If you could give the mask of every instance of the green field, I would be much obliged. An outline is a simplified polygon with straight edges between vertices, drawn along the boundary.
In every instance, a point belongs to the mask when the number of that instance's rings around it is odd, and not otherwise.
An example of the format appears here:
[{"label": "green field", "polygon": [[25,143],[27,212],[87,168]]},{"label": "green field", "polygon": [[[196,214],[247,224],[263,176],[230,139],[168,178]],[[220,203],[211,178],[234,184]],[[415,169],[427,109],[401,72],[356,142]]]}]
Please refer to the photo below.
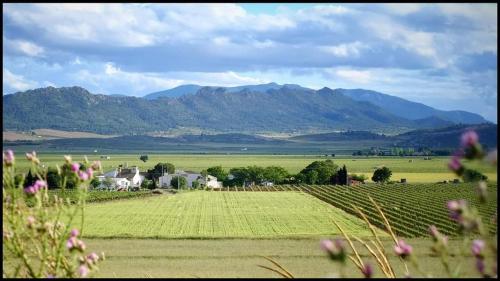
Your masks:
[{"label": "green field", "polygon": [[[448,157],[434,157],[430,160],[423,160],[423,157],[354,157],[350,156],[336,157],[293,155],[210,155],[202,154],[198,155],[192,154],[149,154],[149,159],[146,163],[139,160],[139,154],[109,154],[111,160],[102,159],[97,155],[87,155],[90,161],[100,160],[105,171],[111,170],[121,164],[136,165],[143,171],[151,168],[159,162],[169,162],[174,164],[178,169],[200,171],[209,167],[220,165],[227,170],[231,168],[251,165],[266,166],[276,165],[284,168],[291,173],[297,173],[313,161],[331,159],[339,166],[346,165],[349,173],[366,174],[370,179],[376,167],[384,165],[390,168],[393,173],[392,180],[398,181],[402,178],[406,178],[408,182],[435,182],[453,179],[457,177],[447,169]],[[61,165],[64,161],[62,154],[47,153],[38,155],[43,164],[53,167],[57,164]],[[492,181],[497,181],[497,173],[494,167],[472,163],[471,167],[478,169],[486,175]],[[31,164],[25,159],[23,154],[17,154],[16,167],[18,171],[26,173]],[[79,154],[72,157],[76,161],[83,161],[84,156]]]},{"label": "green field", "polygon": [[363,221],[314,197],[304,193],[294,192],[268,192],[264,193],[244,192],[222,192],[194,191],[185,192],[175,195],[163,195],[145,198],[94,204],[88,204],[85,213],[84,235],[88,237],[103,237],[114,238],[121,237],[144,238],[237,238],[269,238],[306,237],[338,234],[339,232],[332,220],[336,221],[348,231],[358,236],[371,235]]},{"label": "green field", "polygon": [[[90,251],[105,252],[107,258],[99,266],[100,270],[94,277],[163,278],[275,278],[281,277],[273,272],[260,267],[258,265],[274,267],[270,262],[261,257],[261,255],[269,256],[281,264],[296,277],[305,278],[317,278],[338,276],[340,270],[339,263],[332,262],[319,247],[320,239],[229,239],[207,240],[177,239],[85,239]],[[432,277],[447,277],[446,273],[439,258],[432,254],[430,248],[432,244],[430,238],[405,239],[414,248],[421,270]],[[480,277],[475,268],[475,259],[470,256],[463,260],[460,269],[463,277]],[[374,266],[374,277],[384,277],[379,268],[375,267],[376,262],[359,243],[354,242],[363,260],[368,261]],[[389,258],[398,277],[404,278],[404,267],[394,254],[390,254]],[[351,262],[347,262],[345,271],[347,277],[362,278],[361,274]],[[450,239],[449,243],[451,254],[458,254],[462,240]],[[381,239],[388,253],[393,253],[393,242],[389,239]],[[457,257],[450,257],[450,263],[454,268],[462,261]],[[423,277],[413,267],[408,266],[412,277]],[[491,261],[491,254],[488,250],[486,254]],[[487,264],[488,270],[493,265]]]}]

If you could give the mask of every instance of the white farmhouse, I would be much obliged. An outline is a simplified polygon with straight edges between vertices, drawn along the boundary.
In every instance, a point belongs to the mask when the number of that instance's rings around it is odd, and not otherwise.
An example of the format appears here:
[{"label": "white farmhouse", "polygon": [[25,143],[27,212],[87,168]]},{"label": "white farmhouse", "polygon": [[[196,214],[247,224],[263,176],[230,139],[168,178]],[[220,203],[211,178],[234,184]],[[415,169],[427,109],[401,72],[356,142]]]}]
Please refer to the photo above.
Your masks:
[{"label": "white farmhouse", "polygon": [[187,186],[191,188],[193,187],[193,182],[198,181],[202,185],[209,187],[216,188],[222,188],[222,183],[217,181],[217,178],[210,175],[208,175],[206,181],[200,173],[189,171],[176,170],[174,174],[165,174],[159,178],[159,186],[165,188],[170,187],[173,176],[174,177],[180,176],[185,178],[187,182]]},{"label": "white farmhouse", "polygon": [[[135,166],[130,168],[123,168],[119,167],[118,169],[108,172],[100,176],[97,176],[97,178],[100,182],[99,189],[105,189],[109,188],[111,190],[129,190],[129,188],[139,188],[142,183],[144,179],[144,176],[140,174],[138,167]],[[112,183],[110,187],[107,186],[103,183],[108,179],[110,179]]]},{"label": "white farmhouse", "polygon": [[210,188],[222,188],[222,182],[219,181],[218,182],[216,177],[209,175],[208,175],[205,180],[202,176],[200,180],[199,179],[200,184]]}]

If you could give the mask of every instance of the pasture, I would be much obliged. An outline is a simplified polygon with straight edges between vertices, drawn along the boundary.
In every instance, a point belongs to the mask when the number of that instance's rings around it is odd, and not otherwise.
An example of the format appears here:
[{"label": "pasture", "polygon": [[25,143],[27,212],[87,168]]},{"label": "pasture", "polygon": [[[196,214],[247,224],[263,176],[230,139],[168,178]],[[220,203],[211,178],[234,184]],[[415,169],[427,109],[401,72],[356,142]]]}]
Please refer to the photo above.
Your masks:
[{"label": "pasture", "polygon": [[[263,265],[276,268],[269,262],[260,256],[268,256],[278,262],[288,270],[296,277],[305,278],[318,278],[339,276],[340,268],[339,263],[331,261],[320,248],[318,239],[228,239],[206,240],[180,239],[108,239],[90,238],[85,240],[90,251],[106,252],[106,260],[99,265],[100,270],[93,276],[97,277],[120,278],[124,277],[133,278],[159,278],[163,277],[176,278],[276,278],[280,276],[257,265]],[[421,270],[432,277],[443,277],[447,276],[439,258],[432,254],[430,249],[432,243],[430,238],[406,239],[414,248]],[[460,269],[463,277],[480,277],[474,266],[475,262],[473,257],[469,256],[464,259],[455,256],[450,258],[450,264],[454,267],[462,262]],[[361,272],[353,266],[352,262],[348,262],[344,271],[347,277],[362,278]],[[389,255],[390,262],[395,265],[396,276],[404,277],[404,265],[393,255]],[[360,250],[361,258],[375,266],[376,262],[358,242],[354,241],[356,248]],[[462,241],[458,239],[450,239],[449,243],[451,254],[458,254]],[[393,252],[393,242],[386,238],[381,238],[388,254]],[[411,277],[423,277],[414,268],[410,266]],[[374,277],[384,277],[380,269],[374,268]],[[491,252],[487,251],[486,255],[490,261]],[[487,268],[491,268],[492,264],[487,264]]]},{"label": "pasture", "polygon": [[306,237],[338,234],[339,232],[333,221],[334,220],[351,233],[363,237],[371,234],[363,221],[314,197],[304,193],[296,192],[268,192],[264,193],[250,192],[225,192],[193,191],[172,195],[163,195],[138,199],[134,199],[95,204],[88,204],[85,213],[85,221],[83,232],[86,237],[113,238],[258,238]]},{"label": "pasture", "polygon": [[[103,166],[104,171],[108,171],[126,162],[129,166],[136,165],[143,171],[149,169],[159,162],[167,162],[172,163],[179,169],[195,171],[200,171],[209,167],[220,165],[227,170],[231,168],[251,165],[266,166],[274,165],[283,167],[290,173],[297,173],[313,161],[331,159],[339,166],[346,165],[349,173],[365,174],[370,179],[375,168],[384,165],[393,171],[392,179],[397,181],[401,178],[406,178],[408,182],[435,182],[456,179],[455,175],[448,170],[447,165],[450,157],[434,157],[430,160],[425,160],[421,157],[363,157],[343,156],[331,157],[308,155],[242,155],[200,154],[148,154],[149,159],[146,163],[138,159],[141,154],[108,154],[112,159],[100,159],[100,154],[93,153],[87,155],[89,161],[100,160]],[[39,157],[45,165],[53,167],[57,164],[61,165],[64,161],[63,154],[55,153],[40,153]],[[496,169],[488,165],[472,163],[471,167],[478,169],[488,177],[490,181],[497,181]],[[16,159],[16,169],[20,172],[28,172],[30,164],[20,152]],[[85,155],[79,154],[72,154],[74,161],[83,161]]]}]

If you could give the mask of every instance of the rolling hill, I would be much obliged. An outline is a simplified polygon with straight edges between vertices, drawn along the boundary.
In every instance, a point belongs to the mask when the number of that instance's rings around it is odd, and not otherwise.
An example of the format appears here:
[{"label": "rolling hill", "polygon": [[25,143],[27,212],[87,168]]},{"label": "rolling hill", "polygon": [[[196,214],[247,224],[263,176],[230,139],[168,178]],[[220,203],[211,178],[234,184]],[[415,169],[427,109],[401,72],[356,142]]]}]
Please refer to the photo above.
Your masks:
[{"label": "rolling hill", "polygon": [[[93,94],[80,87],[42,88],[3,96],[3,120],[4,130],[22,130],[47,129],[88,132],[102,134],[134,135],[180,128],[196,128],[223,133],[295,132],[309,132],[341,130],[381,132],[401,132],[415,129],[444,127],[457,123],[450,117],[409,114],[415,120],[391,112],[393,107],[390,103],[375,105],[370,101],[356,100],[345,94],[346,90],[333,90],[325,87],[319,90],[308,89],[294,84],[279,85],[275,83],[235,87],[203,87],[195,85],[188,85],[171,90],[171,94],[179,97],[162,97],[151,100],[144,98],[125,96]],[[402,100],[403,106],[407,106],[408,112],[413,112],[411,108],[414,103]],[[476,116],[470,113],[458,114],[462,117]],[[429,107],[432,112],[440,112]],[[473,123],[480,120],[472,118]],[[185,93],[196,90],[190,94]]]}]

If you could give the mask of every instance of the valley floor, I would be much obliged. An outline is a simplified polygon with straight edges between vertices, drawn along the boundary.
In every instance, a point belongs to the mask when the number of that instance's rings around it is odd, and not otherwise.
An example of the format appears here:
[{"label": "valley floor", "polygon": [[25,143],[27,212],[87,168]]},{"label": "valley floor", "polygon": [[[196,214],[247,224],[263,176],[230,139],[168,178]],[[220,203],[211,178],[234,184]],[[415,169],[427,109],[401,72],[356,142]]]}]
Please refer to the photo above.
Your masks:
[{"label": "valley floor", "polygon": [[[278,262],[296,277],[330,277],[339,276],[340,270],[339,264],[331,261],[319,247],[320,238],[310,239],[224,239],[206,240],[170,239],[85,239],[90,251],[105,252],[106,260],[101,263],[95,277],[116,277],[157,278],[161,277],[198,278],[232,277],[241,278],[271,278],[280,276],[272,271],[259,267],[261,265],[276,268],[273,264],[260,256],[268,256]],[[432,256],[430,249],[432,243],[430,238],[407,239],[410,245],[415,249],[420,268],[426,275],[419,273],[409,264],[409,270],[412,277],[424,276],[443,277],[447,276],[438,257]],[[393,254],[393,242],[389,239],[383,239],[387,252],[391,253],[391,261],[398,277],[404,277],[404,266]],[[468,256],[461,267],[462,277],[479,277],[475,269],[474,257]],[[374,277],[383,277],[382,273],[367,251],[363,249],[359,243],[355,243],[356,248],[361,249],[361,258],[370,262],[375,268]],[[349,260],[344,270],[345,276],[362,278],[361,274]],[[450,247],[453,253],[457,253],[461,240],[450,240]],[[460,258],[453,258],[449,261],[453,269],[458,265]],[[487,264],[487,269],[489,272],[492,265]]]}]

